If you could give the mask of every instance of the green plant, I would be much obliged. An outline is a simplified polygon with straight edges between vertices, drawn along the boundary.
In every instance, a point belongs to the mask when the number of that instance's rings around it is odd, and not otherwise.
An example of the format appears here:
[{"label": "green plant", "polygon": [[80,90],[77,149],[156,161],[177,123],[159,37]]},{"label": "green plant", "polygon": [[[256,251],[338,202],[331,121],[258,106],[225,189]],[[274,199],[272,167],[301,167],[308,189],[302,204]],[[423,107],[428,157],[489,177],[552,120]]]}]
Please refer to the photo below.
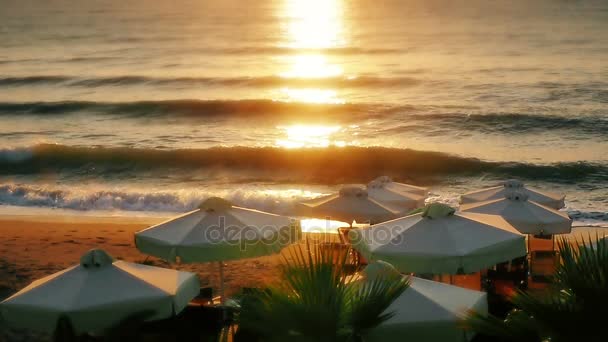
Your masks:
[{"label": "green plant", "polygon": [[505,320],[493,316],[487,317],[472,313],[467,322],[470,328],[484,335],[496,337],[500,341],[550,341],[554,342],[569,341],[608,341],[608,332],[603,325],[608,313],[608,244],[602,241],[594,243],[591,238],[573,246],[567,239],[561,239],[558,244],[561,261],[557,268],[550,287],[542,293],[533,294],[520,291],[511,299],[516,308]]},{"label": "green plant", "polygon": [[360,341],[363,334],[391,317],[392,313],[385,312],[389,305],[408,288],[408,281],[401,277],[380,276],[366,281],[357,281],[345,271],[347,250],[336,251],[323,249],[316,245],[307,244],[296,249],[285,259],[282,266],[282,282],[275,287],[245,295],[240,299],[241,307],[238,318],[239,330],[235,340],[292,341]]}]

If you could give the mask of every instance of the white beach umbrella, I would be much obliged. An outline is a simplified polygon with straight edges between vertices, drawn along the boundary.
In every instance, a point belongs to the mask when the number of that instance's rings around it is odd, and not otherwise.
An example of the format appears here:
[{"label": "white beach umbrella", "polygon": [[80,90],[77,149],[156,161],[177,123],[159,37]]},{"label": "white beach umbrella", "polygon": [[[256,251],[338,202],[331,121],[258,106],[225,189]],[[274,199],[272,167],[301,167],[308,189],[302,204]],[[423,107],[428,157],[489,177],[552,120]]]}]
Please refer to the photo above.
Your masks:
[{"label": "white beach umbrella", "polygon": [[373,181],[367,184],[367,191],[369,197],[380,202],[386,206],[401,213],[407,212],[424,206],[426,197],[418,193],[410,193],[392,188],[391,190],[387,185],[388,183],[376,181]]},{"label": "white beach umbrella", "polygon": [[[415,277],[409,277],[409,288],[390,305],[386,312],[392,312],[393,316],[369,332],[365,337],[365,341],[399,341],[462,342],[470,340],[475,335],[462,329],[462,321],[471,309],[482,315],[487,315],[488,311],[486,294],[481,292]],[[384,273],[386,269],[393,268],[389,264],[382,262],[377,262],[369,265],[363,272],[370,272],[367,268],[384,268],[380,271],[373,270],[374,273]]]},{"label": "white beach umbrella", "polygon": [[559,234],[566,234],[571,232],[572,221],[567,214],[529,200],[527,193],[512,192],[506,194],[504,198],[500,199],[462,205],[461,204],[460,211],[493,215],[499,215],[502,217],[520,232],[526,234],[544,234],[548,235]]},{"label": "white beach umbrella", "polygon": [[408,184],[395,182],[388,176],[379,176],[371,182],[375,182],[384,184],[386,189],[395,191],[404,192],[426,196],[428,193],[428,189],[426,188]]},{"label": "white beach umbrella", "polygon": [[281,216],[260,211],[233,206],[230,202],[219,198],[210,198],[203,203],[200,208],[162,223],[135,233],[135,245],[141,252],[174,262],[179,261],[185,263],[218,261],[220,269],[220,288],[223,296],[223,261],[257,257],[277,253],[283,248],[298,239],[301,233],[299,223],[287,217]]},{"label": "white beach umbrella", "polygon": [[195,274],[114,260],[102,250],[90,250],[81,259],[80,264],[35,281],[17,293],[0,303],[0,312],[4,320],[12,326],[46,332],[53,332],[60,317],[68,317],[76,333],[95,332],[104,330],[137,313],[150,310],[154,313],[148,319],[164,319],[180,312],[187,306],[188,302],[198,294],[200,286],[198,278]]},{"label": "white beach umbrella", "polygon": [[502,199],[508,193],[515,191],[528,195],[530,200],[554,209],[560,209],[564,207],[565,196],[547,192],[525,187],[521,181],[515,180],[507,180],[502,185],[475,191],[463,194],[460,199],[460,204],[466,204],[498,199]]},{"label": "white beach umbrella", "polygon": [[393,220],[362,229],[352,230],[350,238],[353,246],[369,260],[383,260],[390,263],[403,272],[442,274],[472,273],[512,259],[526,255],[525,236],[520,233],[500,216],[471,213],[455,213],[453,208],[436,203],[426,207],[424,212]]},{"label": "white beach umbrella", "polygon": [[351,224],[353,220],[359,223],[369,222],[374,223],[380,222],[397,217],[399,212],[369,197],[367,191],[363,186],[355,185],[348,185],[340,189],[339,193],[321,197],[300,203],[298,209],[300,215],[320,218],[324,218],[328,217],[332,220],[342,221]]}]

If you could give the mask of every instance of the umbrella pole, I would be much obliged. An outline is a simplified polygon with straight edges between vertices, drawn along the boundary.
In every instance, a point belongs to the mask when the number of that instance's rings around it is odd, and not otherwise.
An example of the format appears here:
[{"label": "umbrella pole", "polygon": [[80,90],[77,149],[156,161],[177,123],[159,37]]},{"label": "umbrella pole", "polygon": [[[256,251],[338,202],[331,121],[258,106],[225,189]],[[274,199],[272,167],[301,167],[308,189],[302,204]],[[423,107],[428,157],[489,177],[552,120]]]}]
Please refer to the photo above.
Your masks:
[{"label": "umbrella pole", "polygon": [[223,265],[222,261],[220,261],[218,262],[219,266],[220,282],[220,300],[223,305],[225,299],[224,296],[224,276]]}]

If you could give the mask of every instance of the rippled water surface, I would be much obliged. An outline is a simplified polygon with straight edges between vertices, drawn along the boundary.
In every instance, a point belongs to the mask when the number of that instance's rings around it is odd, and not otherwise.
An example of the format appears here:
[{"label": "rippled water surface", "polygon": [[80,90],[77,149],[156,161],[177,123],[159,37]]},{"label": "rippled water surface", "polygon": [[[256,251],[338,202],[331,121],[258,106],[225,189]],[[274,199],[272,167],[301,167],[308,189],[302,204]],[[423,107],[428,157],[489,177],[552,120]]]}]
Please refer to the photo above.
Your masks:
[{"label": "rippled water surface", "polygon": [[332,190],[340,182],[362,182],[381,174],[437,187],[441,197],[453,198],[458,192],[492,184],[507,177],[517,177],[537,186],[567,193],[572,208],[605,211],[608,204],[608,3],[604,1],[467,1],[273,0],[251,1],[224,0],[156,2],[144,1],[0,1],[0,204],[67,207],[76,209],[185,210],[209,194],[220,194],[262,209],[278,209],[284,203]]}]

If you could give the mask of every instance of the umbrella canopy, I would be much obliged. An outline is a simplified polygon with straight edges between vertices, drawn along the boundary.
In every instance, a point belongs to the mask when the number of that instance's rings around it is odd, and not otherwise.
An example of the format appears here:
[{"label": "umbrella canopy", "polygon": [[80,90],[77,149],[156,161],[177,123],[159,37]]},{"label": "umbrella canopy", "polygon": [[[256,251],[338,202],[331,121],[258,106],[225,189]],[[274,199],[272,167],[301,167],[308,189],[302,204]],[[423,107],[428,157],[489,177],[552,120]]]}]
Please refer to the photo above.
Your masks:
[{"label": "umbrella canopy", "polygon": [[[486,293],[470,290],[446,284],[409,276],[410,287],[387,308],[386,313],[392,312],[393,316],[369,332],[365,337],[365,341],[414,341],[461,342],[470,340],[474,334],[465,332],[461,327],[461,321],[469,311],[473,310],[482,315],[487,315],[488,311]],[[381,268],[392,268],[389,264],[379,262],[368,265],[368,268],[376,268],[376,264],[383,264]]]},{"label": "umbrella canopy", "polygon": [[527,193],[512,192],[506,194],[504,198],[500,199],[483,202],[467,204],[461,206],[460,211],[503,216],[502,217],[520,232],[526,234],[566,234],[571,232],[572,221],[567,214],[558,211],[529,200]]},{"label": "umbrella canopy", "polygon": [[490,200],[501,199],[509,192],[516,191],[528,195],[530,200],[554,209],[560,209],[564,207],[565,196],[541,191],[534,189],[525,187],[523,183],[517,180],[508,180],[503,183],[503,185],[475,191],[463,194],[460,199],[460,204],[467,204],[477,202],[481,202]]},{"label": "umbrella canopy", "polygon": [[80,264],[33,282],[27,287],[0,303],[0,314],[12,326],[47,332],[53,332],[60,317],[68,317],[76,333],[101,331],[114,325],[136,313],[150,310],[155,313],[149,319],[163,319],[180,312],[199,292],[200,284],[197,276],[191,273],[119,261],[113,262],[111,257],[102,250],[90,250],[81,259]]},{"label": "umbrella canopy", "polygon": [[372,181],[367,186],[367,191],[369,197],[380,202],[386,206],[401,213],[410,211],[424,206],[426,197],[423,195],[415,193],[410,193],[393,188],[387,188],[388,183],[376,181]]},{"label": "umbrella canopy", "polygon": [[238,207],[225,200],[217,198],[210,198],[201,205],[198,209],[138,232],[135,235],[136,247],[144,253],[174,262],[178,259],[184,263],[199,262],[224,261],[269,255],[278,252],[284,247],[298,238],[301,232],[298,222],[286,217],[255,210]]},{"label": "umbrella canopy", "polygon": [[428,188],[420,187],[408,184],[394,182],[390,177],[386,176],[381,176],[371,181],[374,182],[385,184],[385,188],[391,190],[395,191],[404,192],[426,196],[428,193]]},{"label": "umbrella canopy", "polygon": [[363,229],[356,229],[351,232],[350,239],[355,248],[369,260],[383,260],[389,262],[402,272],[408,272],[436,274],[449,274],[472,273],[515,258],[526,255],[525,236],[520,233],[500,216],[471,213],[455,213],[454,209],[442,204],[431,204],[425,208],[424,212],[389,221]]},{"label": "umbrella canopy", "polygon": [[298,210],[301,215],[315,217],[328,217],[331,219],[346,222],[350,224],[353,220],[359,223],[367,222],[376,223],[391,219],[397,217],[399,211],[392,209],[376,200],[369,197],[367,190],[362,186],[352,185],[342,187],[338,194],[334,194],[318,198],[300,203]]}]

